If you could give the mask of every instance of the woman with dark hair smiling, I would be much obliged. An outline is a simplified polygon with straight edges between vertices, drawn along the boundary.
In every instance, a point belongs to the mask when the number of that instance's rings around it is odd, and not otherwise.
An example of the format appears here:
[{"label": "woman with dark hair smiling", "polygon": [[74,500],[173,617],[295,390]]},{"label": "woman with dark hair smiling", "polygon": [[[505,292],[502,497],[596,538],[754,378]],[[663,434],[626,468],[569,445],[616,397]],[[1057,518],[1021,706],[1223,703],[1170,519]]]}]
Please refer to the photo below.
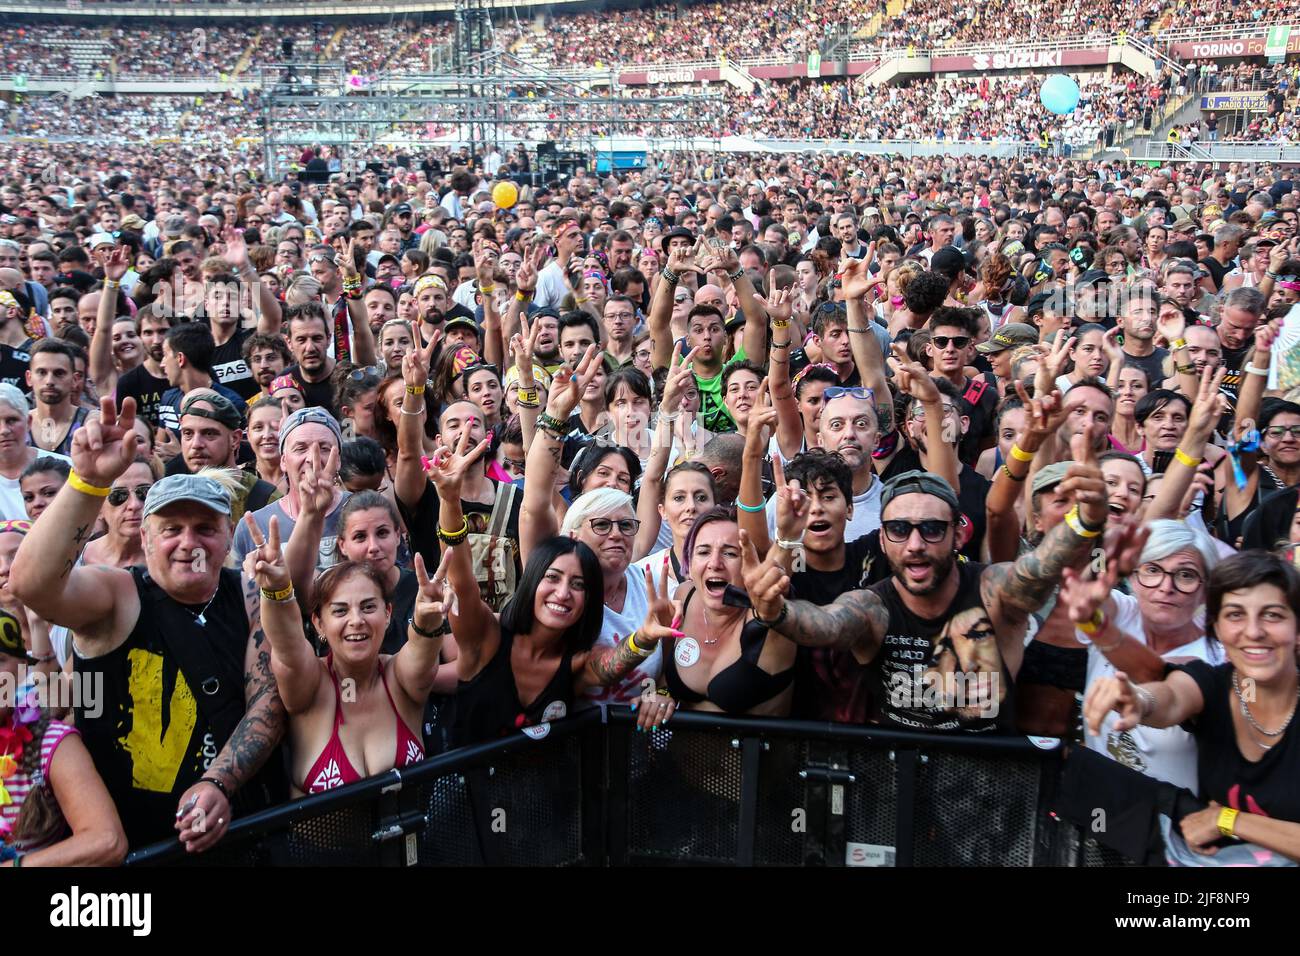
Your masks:
[{"label": "woman with dark hair smiling", "polygon": [[1086,700],[1085,716],[1092,734],[1099,734],[1101,722],[1111,710],[1120,715],[1113,728],[1120,732],[1141,725],[1152,727],[1182,726],[1193,734],[1198,746],[1197,770],[1201,797],[1210,800],[1207,808],[1188,814],[1179,821],[1182,838],[1193,853],[1210,856],[1220,853],[1220,840],[1242,840],[1254,845],[1246,863],[1269,864],[1269,851],[1300,862],[1300,737],[1300,732],[1290,730],[1300,691],[1297,656],[1297,634],[1300,629],[1300,572],[1278,555],[1248,550],[1221,562],[1210,575],[1206,598],[1207,633],[1222,644],[1227,662],[1217,665],[1195,660],[1172,669],[1163,681],[1134,685],[1122,670],[1094,682]]}]

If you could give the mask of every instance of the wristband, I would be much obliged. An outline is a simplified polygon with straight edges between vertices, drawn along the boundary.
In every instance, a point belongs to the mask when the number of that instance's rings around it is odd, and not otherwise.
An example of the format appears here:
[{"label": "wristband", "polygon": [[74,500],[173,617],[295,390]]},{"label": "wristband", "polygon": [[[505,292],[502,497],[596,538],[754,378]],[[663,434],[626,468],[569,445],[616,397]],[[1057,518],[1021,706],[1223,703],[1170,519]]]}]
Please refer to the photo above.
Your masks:
[{"label": "wristband", "polygon": [[1067,525],[1079,536],[1085,538],[1094,538],[1101,535],[1102,529],[1093,530],[1088,528],[1084,525],[1080,516],[1077,504],[1071,511],[1067,513],[1064,519]]},{"label": "wristband", "polygon": [[1180,337],[1171,343],[1171,348],[1174,350],[1182,349],[1187,347],[1187,343],[1185,339]]},{"label": "wristband", "polygon": [[847,328],[847,332],[854,334],[867,334],[870,330],[867,328]]},{"label": "wristband", "polygon": [[1181,448],[1176,448],[1175,453],[1176,460],[1189,468],[1196,468],[1201,462],[1202,458],[1194,458],[1183,452]]},{"label": "wristband", "polygon": [[761,625],[771,630],[778,628],[784,622],[788,616],[789,610],[789,603],[785,600],[779,613],[776,618],[769,620],[762,619],[755,611],[755,621]]},{"label": "wristband", "polygon": [[426,386],[422,385],[415,386],[407,385],[406,388],[406,393],[410,395],[421,395],[425,392]]},{"label": "wristband", "polygon": [[488,286],[480,286],[479,290],[481,294],[489,295],[495,293],[495,285],[490,285]]},{"label": "wristband", "polygon": [[763,513],[766,509],[766,503],[763,503],[756,506],[746,505],[737,498],[736,505],[740,510],[751,513]]},{"label": "wristband", "polygon": [[531,290],[527,291],[522,290],[518,290],[515,295],[515,299],[521,303],[525,303],[531,300],[533,295]]},{"label": "wristband", "polygon": [[423,415],[426,410],[426,406],[423,402],[418,410],[412,410],[407,408],[404,402],[400,410],[401,414],[415,416]]},{"label": "wristband", "polygon": [[445,617],[442,623],[437,627],[431,631],[425,630],[415,623],[413,614],[408,620],[408,627],[418,635],[427,639],[431,639],[443,637],[451,631],[449,622]]},{"label": "wristband", "polygon": [[1245,370],[1247,374],[1265,377],[1269,376],[1269,370],[1259,368],[1250,363],[1246,363]]},{"label": "wristband", "polygon": [[526,402],[537,403],[539,399],[539,393],[537,387],[527,388],[521,387],[516,391],[517,399],[521,402]]},{"label": "wristband", "polygon": [[1196,367],[1193,363],[1187,365],[1180,365],[1176,366],[1176,369],[1179,374],[1196,374]]},{"label": "wristband", "polygon": [[263,597],[269,600],[277,602],[284,602],[290,599],[294,593],[293,585],[291,583],[283,589],[279,590],[272,590],[265,588],[260,589]]},{"label": "wristband", "polygon": [[1030,462],[1034,459],[1035,454],[1022,449],[1014,442],[1009,451],[1010,456],[1016,460],[1022,462]]},{"label": "wristband", "polygon": [[437,529],[437,537],[450,547],[453,547],[465,541],[469,533],[468,523],[467,518],[463,517],[461,527],[453,531],[447,531],[440,526]]},{"label": "wristband", "polygon": [[103,288],[106,290],[114,290],[120,288],[121,282],[118,280],[105,279],[103,282]]},{"label": "wristband", "polygon": [[1028,473],[1018,477],[1011,472],[1007,463],[1003,462],[1001,469],[1011,481],[1019,483],[1024,481],[1028,478]]},{"label": "wristband", "polygon": [[1141,716],[1144,718],[1149,715],[1156,705],[1156,701],[1153,695],[1148,691],[1138,685],[1134,685],[1135,695],[1138,699]]},{"label": "wristband", "polygon": [[361,300],[363,297],[363,292],[361,288],[357,287],[358,288],[345,288],[343,294],[345,299],[352,300]]},{"label": "wristband", "polygon": [[676,422],[680,417],[682,413],[678,411],[676,412],[660,412],[658,419],[671,424]]},{"label": "wristband", "polygon": [[111,487],[101,487],[93,485],[85,481],[74,471],[70,471],[67,482],[74,489],[90,496],[103,498],[108,496],[111,491]]},{"label": "wristband", "polygon": [[1282,275],[1274,272],[1271,270],[1266,270],[1266,277],[1275,281],[1278,281],[1282,279]]},{"label": "wristband", "polygon": [[1219,831],[1223,836],[1235,839],[1235,823],[1239,813],[1238,809],[1227,807],[1222,807],[1219,812],[1217,819],[1217,827]]},{"label": "wristband", "polygon": [[553,416],[546,412],[542,412],[537,419],[537,425],[541,428],[555,433],[557,437],[561,437],[568,432],[567,423]]},{"label": "wristband", "polygon": [[232,795],[228,788],[220,781],[212,777],[204,776],[199,778],[199,782],[209,783],[215,787],[221,792],[228,802],[231,802],[233,799]]},{"label": "wristband", "polygon": [[782,343],[772,343],[770,347],[776,350],[781,350],[789,348],[791,343],[787,341]]},{"label": "wristband", "polygon": [[786,540],[778,539],[776,543],[779,549],[793,552],[803,550],[802,539]]},{"label": "wristband", "polygon": [[790,324],[790,320],[780,321],[772,320],[772,327],[775,329],[783,329],[788,328]]},{"label": "wristband", "polygon": [[628,635],[627,642],[629,649],[643,659],[648,657],[653,651],[649,649],[644,649],[637,646],[634,639],[636,635],[635,631]]},{"label": "wristband", "polygon": [[733,283],[744,276],[744,269],[739,267],[734,273],[728,273],[728,277]]},{"label": "wristband", "polygon": [[1106,616],[1099,607],[1093,614],[1090,620],[1082,623],[1076,623],[1076,628],[1085,634],[1091,636],[1096,636],[1104,626],[1106,621]]},{"label": "wristband", "polygon": [[665,266],[661,271],[661,277],[670,284],[674,285],[679,282],[680,276],[670,270]]},{"label": "wristband", "polygon": [[530,401],[521,399],[517,399],[516,404],[517,408],[530,409],[536,409],[540,408],[540,401],[536,399]]}]

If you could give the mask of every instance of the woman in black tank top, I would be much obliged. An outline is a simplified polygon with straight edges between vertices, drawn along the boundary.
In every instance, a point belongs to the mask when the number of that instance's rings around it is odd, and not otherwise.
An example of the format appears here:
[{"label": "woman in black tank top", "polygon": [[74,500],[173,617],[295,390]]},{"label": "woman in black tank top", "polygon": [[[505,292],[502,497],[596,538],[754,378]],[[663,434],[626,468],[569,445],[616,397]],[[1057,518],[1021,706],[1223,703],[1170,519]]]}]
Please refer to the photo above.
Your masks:
[{"label": "woman in black tank top", "polygon": [[665,639],[664,676],[670,700],[666,705],[648,694],[637,705],[641,729],[651,729],[667,720],[675,706],[738,715],[788,716],[790,710],[797,646],[759,623],[740,584],[742,580],[739,531],[733,509],[715,508],[697,519],[684,545],[690,579],[683,587],[681,636]]}]

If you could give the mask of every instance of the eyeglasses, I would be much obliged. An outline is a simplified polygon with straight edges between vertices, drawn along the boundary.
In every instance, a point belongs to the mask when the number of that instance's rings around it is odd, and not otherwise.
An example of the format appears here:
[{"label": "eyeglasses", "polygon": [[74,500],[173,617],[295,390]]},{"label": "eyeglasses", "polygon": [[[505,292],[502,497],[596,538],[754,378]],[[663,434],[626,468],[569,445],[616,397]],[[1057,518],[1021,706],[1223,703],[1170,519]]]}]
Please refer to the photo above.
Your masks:
[{"label": "eyeglasses", "polygon": [[348,376],[351,381],[359,382],[370,376],[380,377],[381,373],[379,367],[373,365],[369,366],[356,368],[351,371]]},{"label": "eyeglasses", "polygon": [[967,347],[971,340],[971,336],[940,336],[936,335],[931,337],[931,341],[939,350],[944,350],[948,349],[950,345],[959,350]]},{"label": "eyeglasses", "polygon": [[1174,571],[1169,571],[1154,563],[1147,563],[1137,569],[1135,576],[1139,584],[1150,589],[1159,588],[1167,576],[1171,579],[1174,587],[1179,593],[1190,594],[1196,592],[1204,582],[1203,576],[1192,568],[1181,568]]},{"label": "eyeglasses", "polygon": [[823,393],[823,404],[839,397],[847,395],[855,399],[870,400],[875,396],[872,388],[859,387],[828,386]]},{"label": "eyeglasses", "polygon": [[1283,426],[1277,425],[1271,425],[1264,429],[1264,434],[1270,438],[1279,439],[1289,435],[1290,437],[1300,438],[1300,425]]},{"label": "eyeglasses", "polygon": [[620,533],[625,537],[634,537],[642,521],[634,518],[612,519],[606,518],[590,518],[589,524],[593,533],[601,538],[609,535],[616,524]]},{"label": "eyeglasses", "polygon": [[146,499],[151,485],[138,485],[133,488],[119,487],[112,488],[107,496],[108,503],[114,507],[119,507],[126,503],[133,492],[137,500],[143,503]]},{"label": "eyeglasses", "polygon": [[942,540],[954,522],[937,519],[928,519],[915,523],[900,519],[894,519],[882,522],[882,527],[890,541],[897,543],[902,543],[909,540],[914,530],[919,531],[923,541],[930,543],[937,543]]}]

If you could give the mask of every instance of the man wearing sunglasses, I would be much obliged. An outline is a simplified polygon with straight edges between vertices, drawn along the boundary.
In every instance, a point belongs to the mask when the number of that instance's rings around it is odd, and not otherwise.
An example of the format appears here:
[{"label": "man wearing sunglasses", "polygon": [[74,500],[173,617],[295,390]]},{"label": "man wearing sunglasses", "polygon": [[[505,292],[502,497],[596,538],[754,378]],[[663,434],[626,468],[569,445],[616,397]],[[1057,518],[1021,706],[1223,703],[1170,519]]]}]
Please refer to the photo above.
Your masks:
[{"label": "man wearing sunglasses", "polygon": [[935,310],[928,323],[932,338],[927,348],[932,359],[934,374],[951,382],[959,390],[961,414],[969,420],[969,426],[959,445],[959,458],[966,465],[974,467],[982,450],[992,444],[995,412],[998,400],[996,382],[990,374],[984,373],[972,378],[967,376],[965,370],[973,356],[972,346],[979,328],[979,313],[976,309],[942,307]]},{"label": "man wearing sunglasses", "polygon": [[886,726],[934,731],[1009,731],[1014,727],[1011,688],[1024,658],[1024,639],[1030,615],[1043,606],[1065,567],[1083,567],[1104,530],[1107,514],[1106,484],[1088,444],[1080,439],[1075,449],[1080,457],[1067,478],[1079,504],[1035,549],[1013,562],[986,566],[957,559],[960,506],[954,490],[944,480],[917,470],[890,480],[881,497],[881,542],[892,576],[866,589],[851,591],[826,606],[786,598],[791,585],[776,547],[761,561],[751,541],[744,542],[743,571],[745,586],[760,621],[800,645],[849,649],[858,663],[871,666],[875,693]]}]

